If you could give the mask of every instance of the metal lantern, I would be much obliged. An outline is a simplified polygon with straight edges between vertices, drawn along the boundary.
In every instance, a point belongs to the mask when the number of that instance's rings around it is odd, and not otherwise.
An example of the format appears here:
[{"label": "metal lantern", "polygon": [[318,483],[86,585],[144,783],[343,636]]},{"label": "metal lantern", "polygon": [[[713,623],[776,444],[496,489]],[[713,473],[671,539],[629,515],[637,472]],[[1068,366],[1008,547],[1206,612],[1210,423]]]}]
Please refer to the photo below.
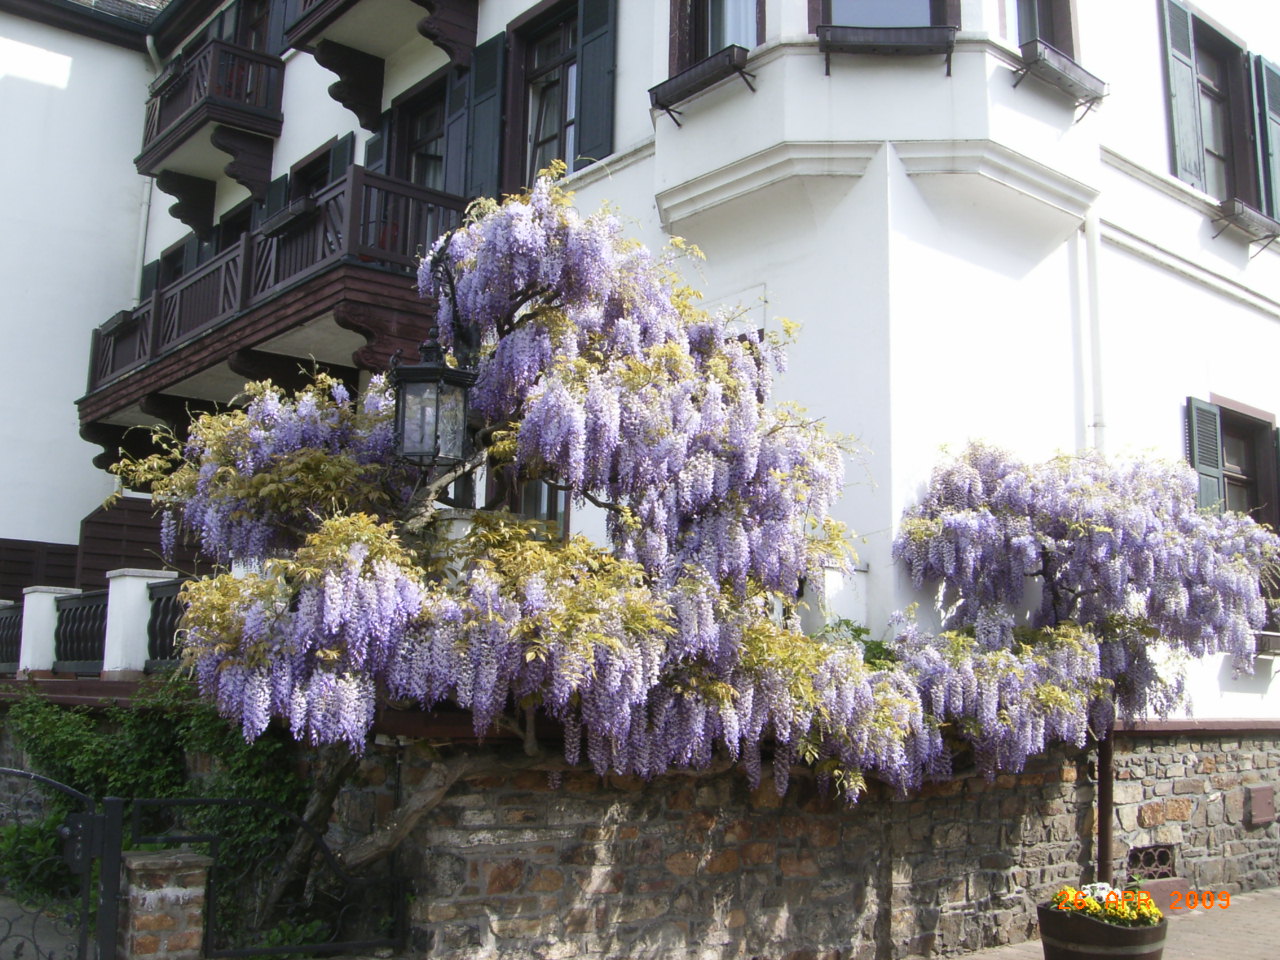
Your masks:
[{"label": "metal lantern", "polygon": [[395,394],[395,423],[397,452],[400,457],[427,468],[446,468],[465,460],[467,453],[468,388],[475,383],[477,375],[474,370],[447,366],[433,330],[420,349],[421,363],[393,366],[392,371]]}]

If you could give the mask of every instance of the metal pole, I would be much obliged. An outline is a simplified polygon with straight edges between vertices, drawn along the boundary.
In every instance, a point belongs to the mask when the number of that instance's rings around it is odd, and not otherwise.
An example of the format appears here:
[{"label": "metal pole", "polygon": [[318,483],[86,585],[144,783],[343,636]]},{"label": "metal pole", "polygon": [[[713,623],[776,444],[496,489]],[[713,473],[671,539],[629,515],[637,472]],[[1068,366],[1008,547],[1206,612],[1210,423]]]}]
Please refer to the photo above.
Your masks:
[{"label": "metal pole", "polygon": [[116,960],[116,949],[119,918],[119,897],[121,873],[121,855],[125,799],[108,797],[103,800],[103,831],[100,866],[99,893],[97,924],[97,960]]},{"label": "metal pole", "polygon": [[1098,840],[1097,861],[1097,880],[1101,882],[1112,883],[1113,877],[1112,839],[1113,829],[1113,745],[1112,732],[1108,731],[1105,738],[1098,743],[1097,778],[1097,836]]}]

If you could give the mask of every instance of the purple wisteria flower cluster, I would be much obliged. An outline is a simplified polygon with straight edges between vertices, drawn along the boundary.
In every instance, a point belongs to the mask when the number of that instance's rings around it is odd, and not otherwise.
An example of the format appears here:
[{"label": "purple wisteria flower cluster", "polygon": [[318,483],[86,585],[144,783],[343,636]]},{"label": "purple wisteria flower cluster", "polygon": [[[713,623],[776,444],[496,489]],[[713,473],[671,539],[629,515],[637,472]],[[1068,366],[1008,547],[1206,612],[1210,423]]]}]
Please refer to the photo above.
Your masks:
[{"label": "purple wisteria flower cluster", "polygon": [[784,361],[780,342],[759,332],[742,335],[730,330],[727,318],[691,308],[691,292],[643,247],[623,240],[619,220],[606,212],[582,219],[552,179],[543,177],[525,197],[514,198],[437,242],[418,274],[421,293],[438,298],[441,341],[450,348],[461,335],[483,346],[478,379],[470,400],[490,421],[518,423],[515,461],[527,476],[545,475],[576,493],[611,502],[610,535],[622,556],[636,559],[654,576],[668,581],[690,563],[743,593],[751,580],[794,597],[802,580],[820,586],[822,566],[841,562],[812,532],[810,521],[825,519],[843,486],[843,458],[839,444],[795,411],[769,406],[773,373]]},{"label": "purple wisteria flower cluster", "polygon": [[[558,720],[568,761],[651,778],[673,767],[706,765],[722,750],[759,784],[768,753],[780,793],[798,761],[855,800],[866,773],[905,791],[949,771],[954,735],[968,739],[984,772],[1017,768],[1055,739],[1081,744],[1116,698],[1127,712],[1165,703],[1145,636],[1166,635],[1193,651],[1230,649],[1239,654],[1262,609],[1256,571],[1276,557],[1277,538],[1243,518],[1200,515],[1183,474],[1162,465],[1108,466],[1096,457],[1071,458],[1034,469],[977,446],[937,474],[924,502],[907,517],[896,550],[918,581],[944,583],[953,631],[932,638],[904,619],[881,656],[860,640],[799,633],[794,610],[851,556],[830,513],[843,485],[843,447],[800,411],[770,402],[784,342],[700,310],[670,263],[623,239],[618,219],[607,213],[581,218],[553,180],[542,178],[527,195],[476,205],[470,222],[438,241],[421,267],[420,290],[438,303],[439,339],[455,357],[479,366],[470,406],[484,422],[489,464],[556,485],[607,512],[609,544],[547,538],[545,530],[502,512],[443,517],[407,500],[412,488],[392,460],[389,394],[378,378],[360,400],[327,381],[291,399],[261,387],[244,410],[202,419],[158,495],[209,555],[264,560],[258,573],[208,577],[186,589],[185,649],[203,691],[252,738],[278,717],[301,739],[364,747],[378,702],[427,708],[451,702],[470,711],[478,735],[525,712]],[[1039,577],[1045,599],[1032,623],[1017,620],[1026,582]]]},{"label": "purple wisteria flower cluster", "polygon": [[1171,700],[1153,656],[1155,640],[1167,642],[1194,656],[1229,651],[1238,669],[1251,670],[1255,631],[1264,625],[1267,612],[1262,581],[1280,557],[1280,537],[1247,516],[1198,510],[1196,476],[1186,465],[1146,459],[1111,462],[1094,453],[1058,457],[1044,464],[1028,465],[995,448],[976,444],[936,470],[923,501],[907,513],[894,552],[907,565],[916,585],[937,584],[950,627],[970,629],[983,649],[1009,649],[1015,644],[1015,623],[1030,587],[1039,597],[1025,625],[1038,629],[1075,623],[1099,644],[1100,677],[1115,684],[1115,706],[1125,716],[1168,707]]},{"label": "purple wisteria flower cluster", "polygon": [[193,422],[186,444],[175,454],[176,468],[152,485],[155,502],[162,508],[162,549],[168,556],[182,530],[196,540],[203,555],[222,564],[235,560],[253,563],[279,550],[296,548],[321,518],[343,511],[383,507],[409,489],[402,470],[393,463],[393,401],[384,376],[375,376],[357,404],[353,403],[346,385],[324,376],[291,399],[268,382],[247,386],[248,404],[224,415],[200,417]]}]

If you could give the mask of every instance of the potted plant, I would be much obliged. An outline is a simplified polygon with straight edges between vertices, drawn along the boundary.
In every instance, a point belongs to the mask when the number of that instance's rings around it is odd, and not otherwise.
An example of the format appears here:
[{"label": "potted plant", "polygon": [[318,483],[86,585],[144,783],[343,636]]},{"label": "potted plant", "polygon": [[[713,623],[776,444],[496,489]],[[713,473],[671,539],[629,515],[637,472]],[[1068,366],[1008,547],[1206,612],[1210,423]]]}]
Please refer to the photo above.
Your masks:
[{"label": "potted plant", "polygon": [[1130,960],[1161,960],[1168,923],[1148,893],[1141,890],[1118,890],[1105,883],[1093,883],[1078,889],[1068,886],[1061,888],[1048,903],[1038,905],[1037,909],[1045,960],[1115,960],[1118,956]]}]

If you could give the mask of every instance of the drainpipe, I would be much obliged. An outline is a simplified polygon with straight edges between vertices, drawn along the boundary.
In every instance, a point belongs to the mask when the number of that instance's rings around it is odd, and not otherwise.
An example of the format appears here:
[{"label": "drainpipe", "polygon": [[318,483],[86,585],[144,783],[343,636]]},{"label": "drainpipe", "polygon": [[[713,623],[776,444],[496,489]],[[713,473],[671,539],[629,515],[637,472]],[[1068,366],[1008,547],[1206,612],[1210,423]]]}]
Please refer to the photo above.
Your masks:
[{"label": "drainpipe", "polygon": [[1101,882],[1112,883],[1113,877],[1112,841],[1113,835],[1113,730],[1109,729],[1098,745],[1097,775],[1098,839],[1097,864],[1096,879]]},{"label": "drainpipe", "polygon": [[[1103,363],[1099,275],[1100,253],[1099,217],[1094,207],[1086,213],[1084,225],[1086,292],[1089,328],[1092,423],[1092,447],[1100,453],[1105,451],[1104,385],[1102,374]],[[1097,857],[1096,880],[1110,884],[1113,880],[1113,839],[1114,801],[1113,724],[1100,734],[1096,772],[1097,818]]]},{"label": "drainpipe", "polygon": [[1103,365],[1100,296],[1099,286],[1100,236],[1099,220],[1096,210],[1092,208],[1086,214],[1084,225],[1085,241],[1085,265],[1087,306],[1089,322],[1092,423],[1092,447],[1099,452],[1105,451],[1104,387],[1102,373]]}]

